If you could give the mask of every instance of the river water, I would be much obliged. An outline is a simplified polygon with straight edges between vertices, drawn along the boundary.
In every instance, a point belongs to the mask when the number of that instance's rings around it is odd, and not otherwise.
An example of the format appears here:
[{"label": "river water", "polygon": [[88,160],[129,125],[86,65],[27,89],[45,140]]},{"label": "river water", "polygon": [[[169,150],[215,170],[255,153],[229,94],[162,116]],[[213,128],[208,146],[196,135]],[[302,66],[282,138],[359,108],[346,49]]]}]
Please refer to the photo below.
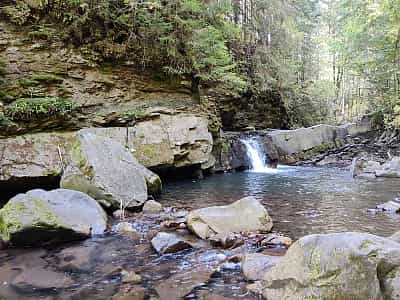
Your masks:
[{"label": "river water", "polygon": [[[205,292],[234,299],[258,299],[246,290],[246,283],[240,272],[240,264],[226,262],[220,263],[227,257],[246,251],[254,252],[259,250],[250,243],[238,250],[225,250],[213,248],[206,243],[198,242],[195,249],[177,254],[159,257],[150,246],[149,240],[160,228],[159,215],[147,216],[140,214],[134,214],[128,219],[141,235],[125,235],[110,233],[104,236],[72,244],[34,250],[8,250],[0,252],[0,299],[111,299],[118,291],[134,288],[139,285],[146,288],[148,297],[157,297],[157,292],[166,293],[168,300],[185,295],[185,299],[202,299],[199,295]],[[368,209],[399,196],[399,181],[394,179],[351,179],[347,170],[330,168],[297,167],[279,166],[277,170],[266,170],[262,173],[248,172],[215,175],[201,180],[189,180],[167,183],[161,201],[165,207],[171,206],[191,209],[217,205],[229,204],[245,196],[255,196],[265,205],[274,221],[274,230],[285,234],[295,239],[308,234],[344,231],[361,231],[386,236],[400,229],[400,215],[378,214],[369,213]],[[142,276],[142,282],[134,285],[121,283],[121,270],[134,271]],[[197,288],[190,292],[192,286]]]},{"label": "river water", "polygon": [[183,181],[169,184],[162,200],[164,204],[173,203],[197,208],[215,205],[222,205],[231,203],[245,196],[253,196],[260,200],[268,210],[274,221],[274,229],[285,233],[294,238],[298,238],[308,234],[347,231],[355,231],[368,232],[379,235],[389,235],[400,229],[400,215],[380,214],[373,214],[368,212],[368,208],[373,208],[378,204],[391,200],[400,195],[400,181],[396,179],[351,179],[349,170],[334,168],[328,168],[280,166],[275,170],[269,170],[264,173],[252,172],[244,172],[220,175],[216,175],[200,181]]}]

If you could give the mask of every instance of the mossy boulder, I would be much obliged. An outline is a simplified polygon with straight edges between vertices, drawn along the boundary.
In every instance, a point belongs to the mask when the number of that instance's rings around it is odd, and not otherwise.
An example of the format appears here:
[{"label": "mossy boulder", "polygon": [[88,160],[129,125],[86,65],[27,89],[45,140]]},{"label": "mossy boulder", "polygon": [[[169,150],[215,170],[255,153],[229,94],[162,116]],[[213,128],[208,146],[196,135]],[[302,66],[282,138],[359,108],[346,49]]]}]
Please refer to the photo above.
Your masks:
[{"label": "mossy boulder", "polygon": [[263,282],[263,296],[267,299],[346,299],[350,300],[381,299],[400,299],[400,244],[390,239],[364,233],[345,232],[341,233],[313,235],[304,237],[292,245],[283,259],[264,275]]},{"label": "mossy boulder", "polygon": [[87,195],[80,192],[62,189],[48,191],[37,189],[23,194],[19,194],[11,199],[0,211],[0,233],[3,240],[8,241],[17,246],[34,246],[75,240],[89,237],[96,234],[102,234],[106,228],[107,216],[99,204],[93,199]]},{"label": "mossy boulder", "polygon": [[130,151],[121,144],[110,138],[98,134],[97,129],[82,129],[77,134],[77,141],[72,149],[71,159],[72,161],[68,172],[64,172],[61,182],[61,187],[84,192],[91,196],[104,205],[111,208],[118,209],[121,205],[126,208],[131,208],[141,206],[148,198],[145,176],[143,175],[142,168],[137,162]]}]

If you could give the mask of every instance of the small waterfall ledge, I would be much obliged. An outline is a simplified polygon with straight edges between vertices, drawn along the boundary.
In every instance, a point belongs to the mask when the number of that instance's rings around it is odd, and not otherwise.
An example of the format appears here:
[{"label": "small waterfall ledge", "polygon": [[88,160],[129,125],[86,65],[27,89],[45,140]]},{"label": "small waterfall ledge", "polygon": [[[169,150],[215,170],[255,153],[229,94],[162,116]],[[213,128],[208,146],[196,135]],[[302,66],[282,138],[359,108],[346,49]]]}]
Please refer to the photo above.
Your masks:
[{"label": "small waterfall ledge", "polygon": [[277,169],[271,168],[268,164],[268,160],[267,156],[264,151],[262,144],[255,138],[252,138],[248,139],[242,139],[241,141],[246,147],[247,152],[246,152],[251,164],[251,166],[250,171],[256,173],[273,173],[277,172]]}]

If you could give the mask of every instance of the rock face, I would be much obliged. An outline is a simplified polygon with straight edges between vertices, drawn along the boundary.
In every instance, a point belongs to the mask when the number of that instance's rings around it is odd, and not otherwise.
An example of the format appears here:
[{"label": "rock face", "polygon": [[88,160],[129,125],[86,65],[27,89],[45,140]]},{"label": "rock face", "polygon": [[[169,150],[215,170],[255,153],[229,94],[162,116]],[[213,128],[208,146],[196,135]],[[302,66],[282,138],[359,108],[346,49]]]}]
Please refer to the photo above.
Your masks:
[{"label": "rock face", "polygon": [[39,187],[41,185],[57,185],[62,172],[62,157],[65,157],[66,148],[74,139],[74,135],[69,133],[62,133],[54,135],[46,133],[39,133],[37,134],[18,136],[14,138],[4,139],[0,139],[0,189],[2,192],[14,189],[19,186]]},{"label": "rock face", "polygon": [[[0,186],[3,190],[13,184],[13,190],[18,189],[22,186],[37,187],[51,181],[52,186],[56,186],[63,171],[63,166],[73,166],[73,170],[69,169],[66,173],[70,175],[85,167],[78,163],[88,163],[87,167],[94,167],[96,173],[103,171],[116,176],[122,177],[123,175],[111,171],[118,167],[130,166],[124,173],[132,171],[134,165],[139,168],[146,181],[149,194],[156,195],[161,192],[162,186],[160,178],[145,167],[155,170],[176,169],[181,167],[212,168],[216,161],[211,154],[213,142],[207,127],[207,119],[204,117],[186,114],[168,115],[159,113],[151,119],[138,122],[135,127],[123,128],[117,127],[84,129],[76,132],[66,133],[45,133],[26,135],[10,138],[0,139]],[[136,191],[138,199],[143,199],[144,192],[142,188]],[[123,155],[121,159],[117,156],[109,158],[110,154],[117,155]],[[115,185],[124,183],[115,179]],[[90,181],[98,181],[98,178],[90,178]],[[124,177],[118,180],[127,180]],[[85,170],[83,175],[88,175]]]},{"label": "rock face", "polygon": [[86,129],[80,131],[78,135],[78,142],[73,146],[72,153],[72,159],[74,167],[69,169],[69,172],[65,172],[61,181],[61,187],[84,192],[109,207],[118,208],[121,206],[128,208],[140,206],[147,200],[147,188],[145,179],[136,162],[130,152],[120,144],[110,139],[96,134],[96,130]]},{"label": "rock face", "polygon": [[263,296],[267,299],[361,299],[398,299],[400,295],[400,287],[398,283],[400,279],[400,244],[392,240],[364,233],[343,233],[307,236],[294,243],[280,262],[263,277]]},{"label": "rock face", "polygon": [[264,207],[258,200],[253,197],[247,197],[237,201],[230,205],[209,207],[196,210],[189,213],[186,220],[188,228],[194,233],[202,239],[206,239],[218,233],[241,232],[248,232],[259,231],[266,232],[270,231],[273,225],[272,220]]},{"label": "rock face", "polygon": [[65,241],[69,241],[88,237],[97,234],[102,234],[106,228],[107,217],[105,213],[98,203],[90,197],[80,192],[62,189],[53,190],[49,192],[37,189],[30,191],[25,194],[20,194],[11,199],[0,211],[0,225],[1,235],[3,239],[9,241],[15,245],[23,245],[32,246]]}]

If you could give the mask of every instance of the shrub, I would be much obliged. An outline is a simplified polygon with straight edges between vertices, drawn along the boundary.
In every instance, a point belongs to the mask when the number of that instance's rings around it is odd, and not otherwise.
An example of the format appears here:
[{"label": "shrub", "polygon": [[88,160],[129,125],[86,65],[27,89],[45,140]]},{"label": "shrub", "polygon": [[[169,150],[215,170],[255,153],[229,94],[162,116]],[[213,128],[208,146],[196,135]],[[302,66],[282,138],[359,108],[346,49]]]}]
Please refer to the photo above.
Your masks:
[{"label": "shrub", "polygon": [[72,112],[74,108],[74,104],[70,100],[61,98],[53,97],[47,97],[45,98],[25,98],[19,99],[10,105],[6,107],[5,112],[5,117],[6,117],[13,121],[27,121],[46,118],[53,116],[64,116]]}]

